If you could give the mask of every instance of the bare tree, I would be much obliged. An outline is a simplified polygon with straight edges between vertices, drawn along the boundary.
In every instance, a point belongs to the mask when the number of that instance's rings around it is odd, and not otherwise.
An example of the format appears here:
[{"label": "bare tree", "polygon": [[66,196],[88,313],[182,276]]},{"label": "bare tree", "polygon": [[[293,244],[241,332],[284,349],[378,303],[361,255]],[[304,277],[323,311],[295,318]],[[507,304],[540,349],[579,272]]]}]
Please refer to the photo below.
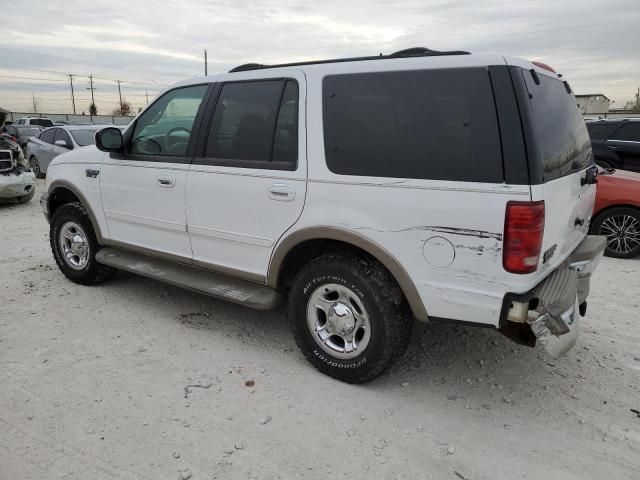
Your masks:
[{"label": "bare tree", "polygon": [[125,99],[123,98],[118,108],[114,109],[112,113],[113,115],[122,116],[128,116],[131,114],[132,108],[131,104]]}]

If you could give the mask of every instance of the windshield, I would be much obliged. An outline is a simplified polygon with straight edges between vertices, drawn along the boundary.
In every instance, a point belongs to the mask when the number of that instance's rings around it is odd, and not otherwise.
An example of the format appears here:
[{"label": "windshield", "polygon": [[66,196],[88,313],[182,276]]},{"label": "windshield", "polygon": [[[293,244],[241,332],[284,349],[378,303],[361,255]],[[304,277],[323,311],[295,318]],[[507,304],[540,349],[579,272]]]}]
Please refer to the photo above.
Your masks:
[{"label": "windshield", "polygon": [[69,130],[75,141],[79,146],[84,146],[88,145],[95,144],[95,132],[99,129],[83,129],[81,130]]}]

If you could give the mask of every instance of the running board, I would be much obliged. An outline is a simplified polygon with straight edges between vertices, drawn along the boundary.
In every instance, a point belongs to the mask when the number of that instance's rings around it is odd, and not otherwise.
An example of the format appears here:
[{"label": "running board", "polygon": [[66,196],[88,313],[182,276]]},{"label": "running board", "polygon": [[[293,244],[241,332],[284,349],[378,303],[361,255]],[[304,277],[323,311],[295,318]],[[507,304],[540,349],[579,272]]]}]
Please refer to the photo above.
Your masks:
[{"label": "running board", "polygon": [[282,298],[281,294],[272,288],[256,283],[212,272],[195,267],[167,261],[132,252],[114,248],[103,248],[96,255],[96,260],[100,263],[143,276],[214,297],[260,310],[271,309],[281,302]]}]

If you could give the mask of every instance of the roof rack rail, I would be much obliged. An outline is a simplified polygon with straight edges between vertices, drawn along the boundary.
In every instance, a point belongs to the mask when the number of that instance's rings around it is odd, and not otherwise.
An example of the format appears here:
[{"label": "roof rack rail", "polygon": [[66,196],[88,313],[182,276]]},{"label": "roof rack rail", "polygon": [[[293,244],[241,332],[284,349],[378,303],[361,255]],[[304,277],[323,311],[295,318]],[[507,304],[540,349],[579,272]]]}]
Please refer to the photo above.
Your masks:
[{"label": "roof rack rail", "polygon": [[309,65],[333,63],[339,63],[359,61],[376,60],[401,58],[416,57],[442,56],[457,55],[467,55],[471,52],[463,51],[440,51],[432,50],[422,47],[415,47],[402,50],[386,55],[355,57],[310,61],[287,63],[282,64],[266,65],[255,63],[249,63],[241,65],[229,70],[229,73],[255,70],[285,67]]}]

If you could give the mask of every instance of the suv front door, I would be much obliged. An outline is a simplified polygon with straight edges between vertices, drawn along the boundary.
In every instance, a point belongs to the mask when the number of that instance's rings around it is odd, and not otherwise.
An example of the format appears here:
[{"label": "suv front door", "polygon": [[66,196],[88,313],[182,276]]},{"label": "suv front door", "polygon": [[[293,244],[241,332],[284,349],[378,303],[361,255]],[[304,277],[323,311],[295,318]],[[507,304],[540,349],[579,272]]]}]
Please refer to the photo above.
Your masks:
[{"label": "suv front door", "polygon": [[112,244],[135,248],[190,263],[192,259],[191,247],[186,227],[185,204],[186,177],[193,153],[203,102],[209,88],[208,84],[173,89],[161,96],[144,112],[136,120],[125,134],[125,155],[111,153],[105,157],[99,177],[102,202]]},{"label": "suv front door", "polygon": [[205,130],[199,156],[192,163],[187,182],[187,217],[195,264],[257,281],[264,281],[274,246],[283,233],[294,224],[302,212],[306,191],[305,77],[299,70],[292,70],[285,75],[259,71],[220,77],[208,115],[208,126]]},{"label": "suv front door", "polygon": [[623,168],[621,169],[640,172],[640,121],[629,121],[628,123],[624,123],[621,128],[616,131],[605,143],[606,147],[614,153],[619,159]]}]

